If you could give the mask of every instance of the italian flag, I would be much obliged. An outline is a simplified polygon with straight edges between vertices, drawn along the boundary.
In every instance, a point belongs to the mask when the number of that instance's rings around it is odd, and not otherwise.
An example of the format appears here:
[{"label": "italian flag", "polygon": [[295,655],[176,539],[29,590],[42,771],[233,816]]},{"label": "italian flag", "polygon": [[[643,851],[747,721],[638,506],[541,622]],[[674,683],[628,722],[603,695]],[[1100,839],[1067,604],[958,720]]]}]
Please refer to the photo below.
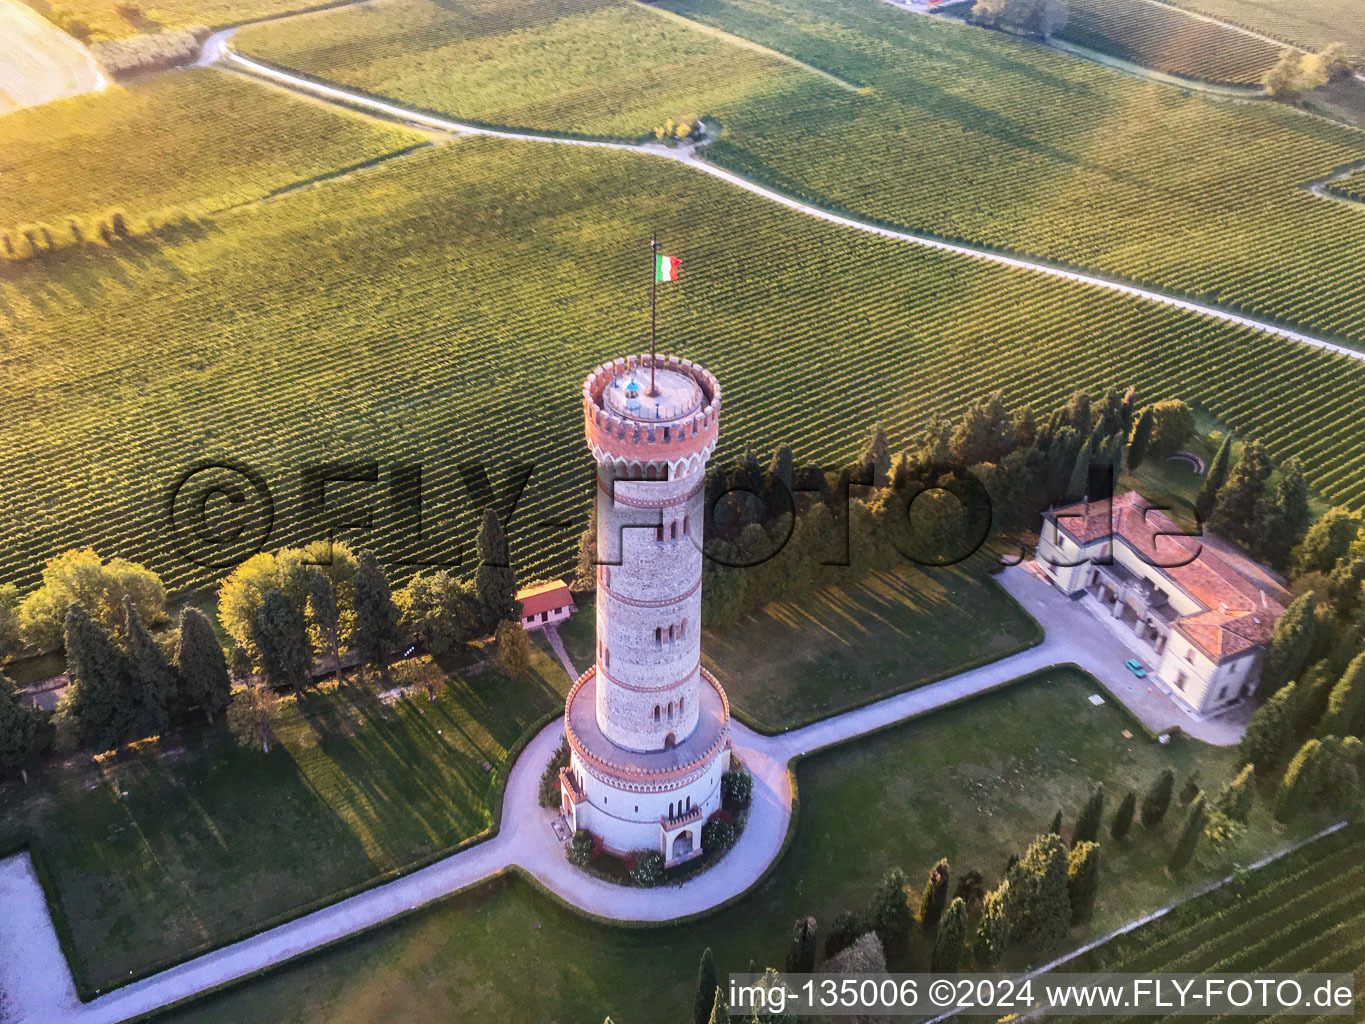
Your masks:
[{"label": "italian flag", "polygon": [[655,254],[655,282],[677,281],[679,259],[661,254]]}]

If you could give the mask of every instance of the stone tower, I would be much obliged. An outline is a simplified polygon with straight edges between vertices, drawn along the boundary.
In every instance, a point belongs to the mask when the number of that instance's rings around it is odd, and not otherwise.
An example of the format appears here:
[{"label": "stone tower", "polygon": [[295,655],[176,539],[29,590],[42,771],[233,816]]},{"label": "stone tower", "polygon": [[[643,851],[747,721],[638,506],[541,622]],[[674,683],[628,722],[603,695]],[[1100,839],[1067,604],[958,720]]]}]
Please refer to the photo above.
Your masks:
[{"label": "stone tower", "polygon": [[577,680],[567,699],[565,725],[572,763],[561,772],[562,810],[574,828],[592,831],[614,852],[656,848],[671,866],[701,853],[701,824],[721,805],[720,780],[729,763],[728,702],[720,685],[699,663],[705,465],[717,442],[721,386],[712,374],[690,361],[644,355],[601,365],[588,376],[583,387],[586,438],[597,464],[597,543],[596,658],[594,667]]}]

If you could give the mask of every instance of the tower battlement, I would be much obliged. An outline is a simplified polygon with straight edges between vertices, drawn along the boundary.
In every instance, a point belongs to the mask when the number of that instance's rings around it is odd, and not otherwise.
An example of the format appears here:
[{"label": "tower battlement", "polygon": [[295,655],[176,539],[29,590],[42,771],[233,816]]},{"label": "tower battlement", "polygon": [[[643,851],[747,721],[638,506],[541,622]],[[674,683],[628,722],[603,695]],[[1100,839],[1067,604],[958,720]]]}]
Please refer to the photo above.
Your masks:
[{"label": "tower battlement", "polygon": [[[667,464],[672,475],[694,471],[713,452],[718,435],[721,388],[715,376],[698,364],[677,357],[641,355],[615,359],[596,368],[587,377],[583,386],[586,441],[596,461],[658,470]],[[656,393],[651,395],[648,389],[652,366],[656,383]]]}]

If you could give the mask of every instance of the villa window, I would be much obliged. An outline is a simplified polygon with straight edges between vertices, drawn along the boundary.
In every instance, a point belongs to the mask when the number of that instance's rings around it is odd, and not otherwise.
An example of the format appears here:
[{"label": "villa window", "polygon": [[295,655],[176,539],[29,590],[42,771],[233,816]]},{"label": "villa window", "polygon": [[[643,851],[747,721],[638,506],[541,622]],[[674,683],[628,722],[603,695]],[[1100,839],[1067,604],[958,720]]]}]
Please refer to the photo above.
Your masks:
[{"label": "villa window", "polygon": [[1192,647],[1188,648],[1185,654],[1185,658],[1188,663],[1193,663],[1194,659],[1194,651]]}]

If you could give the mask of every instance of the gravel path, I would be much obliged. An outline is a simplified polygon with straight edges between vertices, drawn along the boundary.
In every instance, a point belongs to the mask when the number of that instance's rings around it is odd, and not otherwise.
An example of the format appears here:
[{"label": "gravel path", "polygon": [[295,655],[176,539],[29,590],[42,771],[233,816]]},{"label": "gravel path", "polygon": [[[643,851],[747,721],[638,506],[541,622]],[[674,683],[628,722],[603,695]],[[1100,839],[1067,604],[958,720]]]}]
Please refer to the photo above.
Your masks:
[{"label": "gravel path", "polygon": [[86,47],[18,0],[0,0],[0,80],[0,114],[25,106],[39,105],[56,99],[105,89],[110,83]]},{"label": "gravel path", "polygon": [[404,107],[273,68],[236,53],[226,46],[231,30],[216,34],[214,44],[226,66],[236,68],[284,87],[428,129],[463,134],[593,148],[630,151],[673,160],[791,210],[839,226],[916,245],[1054,277],[1172,307],[1365,361],[1365,352],[1227,310],[1115,280],[919,234],[892,229],[816,207],[780,193],[699,158],[693,146],[672,147],[653,143],[640,144],[566,138],[487,128],[413,111]]}]

